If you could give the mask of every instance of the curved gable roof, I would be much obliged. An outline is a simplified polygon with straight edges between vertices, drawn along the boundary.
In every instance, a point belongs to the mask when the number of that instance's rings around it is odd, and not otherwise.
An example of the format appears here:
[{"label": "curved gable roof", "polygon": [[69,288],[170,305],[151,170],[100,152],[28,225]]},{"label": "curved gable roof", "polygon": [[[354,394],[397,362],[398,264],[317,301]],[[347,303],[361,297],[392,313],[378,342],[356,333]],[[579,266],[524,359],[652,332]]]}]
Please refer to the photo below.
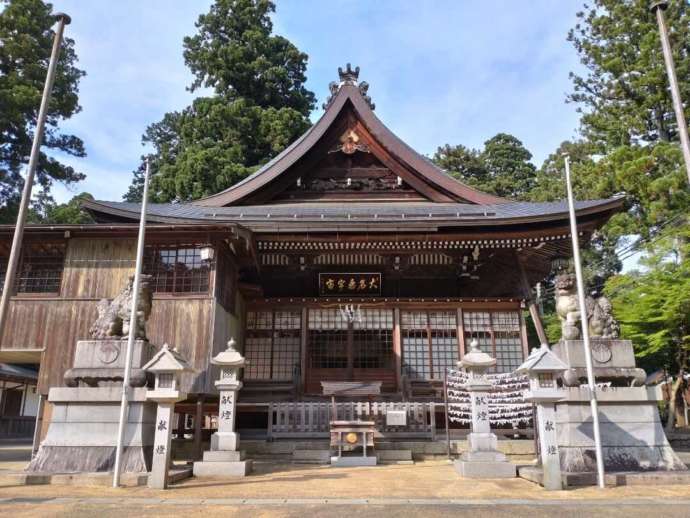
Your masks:
[{"label": "curved gable roof", "polygon": [[475,189],[451,177],[425,157],[415,151],[399,138],[378,119],[357,85],[351,82],[344,82],[329,103],[321,118],[299,138],[273,159],[251,175],[222,192],[191,202],[196,205],[215,207],[229,206],[242,203],[248,197],[269,184],[285,172],[312,149],[326,133],[349,101],[362,122],[381,145],[393,156],[409,167],[422,180],[440,192],[451,201],[464,202],[481,205],[507,203],[508,200]]}]

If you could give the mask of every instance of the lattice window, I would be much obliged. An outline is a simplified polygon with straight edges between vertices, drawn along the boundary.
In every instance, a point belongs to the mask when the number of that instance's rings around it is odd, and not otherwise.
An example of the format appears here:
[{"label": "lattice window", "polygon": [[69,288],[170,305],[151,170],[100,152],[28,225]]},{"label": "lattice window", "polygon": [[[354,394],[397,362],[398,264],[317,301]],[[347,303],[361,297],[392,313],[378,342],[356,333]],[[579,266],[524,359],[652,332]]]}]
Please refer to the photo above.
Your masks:
[{"label": "lattice window", "polygon": [[311,368],[320,369],[347,369],[347,357],[348,323],[337,309],[314,309],[309,311],[308,335],[309,341],[309,359]]},{"label": "lattice window", "polygon": [[480,349],[490,354],[496,358],[497,362],[494,372],[510,372],[516,369],[524,359],[521,331],[520,314],[516,311],[502,311],[492,312],[464,311],[464,326],[466,347],[469,348],[470,340],[478,339]]},{"label": "lattice window", "polygon": [[145,251],[144,266],[145,273],[152,275],[151,287],[153,292],[158,293],[208,293],[211,263],[201,259],[200,250],[203,245],[186,245],[155,245],[147,246]]},{"label": "lattice window", "polygon": [[361,309],[362,321],[355,320],[353,324],[353,343],[354,349],[353,368],[361,368],[389,369],[394,368],[393,341],[393,311],[388,309]]},{"label": "lattice window", "polygon": [[[15,293],[59,293],[62,275],[64,269],[65,249],[65,244],[37,243],[30,243],[23,248],[15,280]],[[2,257],[0,261],[0,292],[3,288],[7,267],[8,257]]]},{"label": "lattice window", "polygon": [[523,351],[522,340],[520,330],[520,318],[518,312],[496,312],[492,314],[492,319],[495,341],[495,351],[497,362],[497,372],[510,372],[518,368],[521,364],[523,360]]},{"label": "lattice window", "polygon": [[491,321],[491,316],[490,312],[471,311],[463,311],[466,351],[464,352],[469,352],[470,341],[475,338],[478,342],[480,350],[490,355],[494,355]]},{"label": "lattice window", "polygon": [[402,312],[402,324],[403,368],[406,375],[412,379],[442,379],[447,367],[455,367],[458,360],[457,322],[455,312],[449,311],[414,311],[416,312]]},{"label": "lattice window", "polygon": [[432,364],[433,376],[438,379],[443,378],[447,368],[456,368],[458,359],[457,320],[457,316],[456,312],[440,312],[430,312],[429,315],[431,342]]},{"label": "lattice window", "polygon": [[300,363],[301,337],[301,312],[289,311],[275,311],[274,316],[273,350],[272,367],[272,374],[271,376],[273,380],[292,380]]},{"label": "lattice window", "polygon": [[253,380],[263,380],[286,381],[292,380],[300,360],[301,334],[301,313],[297,311],[248,311],[245,342],[245,356],[248,362],[245,368],[244,379]]}]

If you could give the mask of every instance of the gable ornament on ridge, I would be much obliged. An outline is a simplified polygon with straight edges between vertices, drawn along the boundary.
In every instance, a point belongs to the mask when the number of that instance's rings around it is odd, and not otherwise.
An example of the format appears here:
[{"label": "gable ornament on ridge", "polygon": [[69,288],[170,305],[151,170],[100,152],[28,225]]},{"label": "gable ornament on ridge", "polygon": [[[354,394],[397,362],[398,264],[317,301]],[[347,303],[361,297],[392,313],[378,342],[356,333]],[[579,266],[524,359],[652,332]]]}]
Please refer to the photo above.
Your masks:
[{"label": "gable ornament on ridge", "polygon": [[368,94],[369,84],[365,81],[359,82],[358,80],[360,68],[357,65],[353,71],[350,63],[347,63],[345,70],[338,66],[339,82],[332,81],[329,85],[330,94],[325,103],[323,103],[322,107],[325,111],[331,103],[342,86],[346,84],[357,86],[363,98],[372,110],[375,110],[375,105]]}]

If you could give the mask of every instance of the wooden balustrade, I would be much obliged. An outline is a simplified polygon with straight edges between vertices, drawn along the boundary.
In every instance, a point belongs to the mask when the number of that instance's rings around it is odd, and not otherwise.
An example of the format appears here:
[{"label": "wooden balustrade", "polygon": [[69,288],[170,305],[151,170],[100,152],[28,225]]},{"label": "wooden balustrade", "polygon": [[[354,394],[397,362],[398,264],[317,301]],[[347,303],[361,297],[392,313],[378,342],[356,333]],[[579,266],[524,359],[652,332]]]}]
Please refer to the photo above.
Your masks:
[{"label": "wooden balustrade", "polygon": [[[337,420],[363,420],[374,421],[381,437],[397,437],[434,439],[436,431],[436,407],[442,405],[431,402],[336,402]],[[274,402],[268,404],[268,426],[267,435],[269,439],[302,437],[307,438],[315,438],[328,437],[330,428],[328,423],[333,419],[331,402]],[[407,415],[407,424],[403,426],[390,426],[386,424],[386,414],[388,410],[405,410]]]}]

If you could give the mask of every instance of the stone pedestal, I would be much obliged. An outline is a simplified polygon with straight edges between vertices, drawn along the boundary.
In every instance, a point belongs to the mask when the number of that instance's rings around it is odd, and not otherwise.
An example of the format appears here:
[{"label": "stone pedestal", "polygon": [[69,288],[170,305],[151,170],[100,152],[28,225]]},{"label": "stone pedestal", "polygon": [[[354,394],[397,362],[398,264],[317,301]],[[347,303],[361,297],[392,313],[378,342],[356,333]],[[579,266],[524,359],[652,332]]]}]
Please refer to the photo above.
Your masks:
[{"label": "stone pedestal", "polygon": [[[76,345],[72,368],[68,369],[64,376],[65,385],[69,387],[88,386],[103,386],[107,384],[122,383],[124,371],[127,342],[127,338],[114,338],[110,339],[88,340],[79,340]],[[130,387],[142,387],[147,385],[148,377],[142,367],[151,359],[155,352],[155,347],[146,340],[138,339],[133,342],[130,381]]]},{"label": "stone pedestal", "polygon": [[241,382],[225,382],[221,380],[215,384],[222,388],[220,392],[219,417],[219,428],[211,437],[210,451],[204,452],[202,461],[194,463],[193,474],[198,477],[211,476],[244,476],[250,473],[252,469],[252,460],[245,460],[244,452],[239,451],[240,437],[235,431],[235,412],[237,393],[242,386]]},{"label": "stone pedestal", "polygon": [[[592,341],[592,355],[596,382],[608,381],[614,386],[597,388],[597,393],[601,438],[605,471],[610,472],[633,471],[687,471],[686,467],[673,450],[665,435],[656,403],[662,398],[658,386],[637,386],[644,377],[644,371],[635,366],[632,343],[627,340],[597,339]],[[566,474],[590,472],[596,471],[592,420],[589,387],[580,384],[584,362],[582,342],[578,340],[566,340],[553,345],[553,350],[570,368],[563,374],[565,398],[556,404],[557,438],[562,471]]]},{"label": "stone pedestal", "polygon": [[[634,386],[643,386],[647,377],[644,370],[636,366],[632,343],[628,340],[592,338],[591,343],[593,370],[597,383],[610,382],[617,385]],[[563,340],[552,345],[552,351],[569,367],[562,375],[563,385],[576,387],[587,383],[586,360],[582,340]]]},{"label": "stone pedestal", "polygon": [[[660,398],[659,387],[610,387],[597,389],[601,438],[605,471],[687,471],[686,467],[674,451],[666,438],[659,415],[657,402]],[[556,405],[557,436],[562,470],[567,473],[578,473],[596,471],[593,438],[593,429],[588,387],[567,387],[565,391],[566,399]]]},{"label": "stone pedestal", "polygon": [[[122,386],[114,385],[107,387],[59,387],[50,389],[48,400],[52,405],[52,414],[48,432],[39,449],[38,453],[26,470],[33,472],[105,472],[114,470]],[[123,472],[137,473],[150,471],[154,437],[154,426],[156,414],[156,403],[146,402],[146,388],[132,388],[130,394],[130,400],[123,444]]]},{"label": "stone pedestal", "polygon": [[[27,470],[34,472],[97,472],[112,471],[114,467],[125,360],[126,338],[77,341],[73,366],[65,374],[64,379],[68,387],[56,387],[49,390],[48,400],[52,407],[52,415],[47,435]],[[130,400],[123,446],[123,472],[148,472],[151,466],[156,408],[155,403],[146,401],[147,373],[141,368],[153,355],[155,348],[147,340],[139,339],[134,342],[131,366]]]},{"label": "stone pedestal", "polygon": [[463,453],[460,458],[454,462],[455,469],[461,476],[469,478],[514,478],[516,474],[516,467],[510,463],[504,454],[497,450],[497,436],[490,432],[488,397],[489,384],[481,379],[471,379],[467,386],[471,399],[472,423],[472,431],[468,436],[468,451]]}]

